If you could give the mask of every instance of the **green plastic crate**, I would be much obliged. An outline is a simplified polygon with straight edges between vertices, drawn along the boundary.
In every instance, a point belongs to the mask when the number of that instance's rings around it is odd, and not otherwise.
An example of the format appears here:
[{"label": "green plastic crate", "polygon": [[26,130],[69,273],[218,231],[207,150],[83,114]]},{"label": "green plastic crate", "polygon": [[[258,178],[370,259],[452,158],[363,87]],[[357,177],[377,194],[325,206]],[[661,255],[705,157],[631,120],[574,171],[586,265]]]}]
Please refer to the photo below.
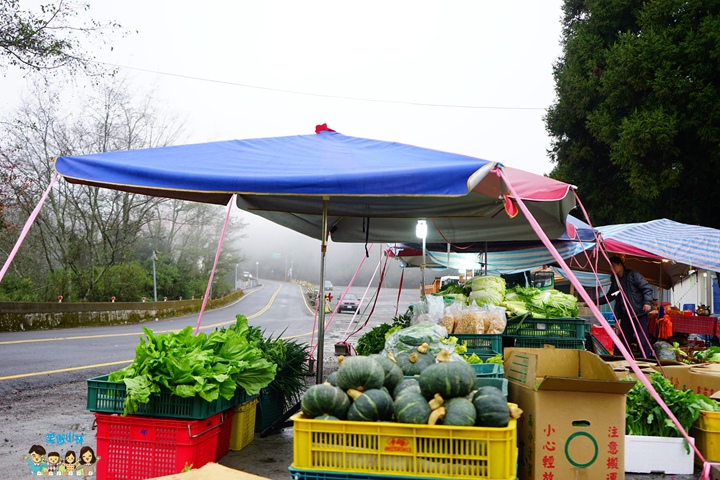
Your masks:
[{"label": "green plastic crate", "polygon": [[547,345],[551,345],[557,348],[566,349],[572,349],[585,350],[585,341],[576,339],[562,339],[546,337],[515,337],[515,347],[528,348],[543,348]]},{"label": "green plastic crate", "polygon": [[474,353],[482,358],[488,358],[502,353],[502,334],[453,334],[452,336],[457,338],[457,343],[467,345],[467,355]]},{"label": "green plastic crate", "polygon": [[[216,401],[209,402],[198,396],[187,398],[183,398],[172,394],[169,390],[163,389],[159,395],[151,395],[149,403],[140,404],[138,411],[134,415],[162,417],[171,417],[177,419],[187,419],[198,420],[206,418],[256,398],[258,395],[249,395],[238,385],[234,397],[228,400],[220,396]],[[114,382],[108,381],[108,375],[88,379],[87,410],[93,412],[122,414],[124,410],[124,402],[127,394],[125,384],[121,382]]]},{"label": "green plastic crate", "polygon": [[272,425],[276,421],[285,413],[285,401],[283,393],[269,387],[261,390],[259,397],[259,402],[256,409],[255,428],[255,432],[261,432]]},{"label": "green plastic crate", "polygon": [[539,318],[525,317],[526,318],[510,319],[509,318],[504,335],[516,338],[523,337],[532,337],[555,338],[569,340],[584,340],[587,327],[584,318],[551,318],[543,319]]}]

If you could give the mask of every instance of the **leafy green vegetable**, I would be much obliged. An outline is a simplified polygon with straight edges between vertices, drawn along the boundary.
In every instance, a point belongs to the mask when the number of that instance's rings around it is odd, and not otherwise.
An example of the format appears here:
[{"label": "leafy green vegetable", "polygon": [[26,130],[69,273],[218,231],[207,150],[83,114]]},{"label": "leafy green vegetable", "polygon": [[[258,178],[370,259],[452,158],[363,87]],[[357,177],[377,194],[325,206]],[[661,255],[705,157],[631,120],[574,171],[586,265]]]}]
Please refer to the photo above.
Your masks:
[{"label": "leafy green vegetable", "polygon": [[126,386],[126,396],[124,406],[124,415],[137,412],[140,404],[149,403],[151,394],[159,394],[162,388],[168,389],[172,394],[185,398],[199,396],[208,401],[215,401],[220,396],[228,400],[233,397],[238,386],[242,387],[248,394],[255,395],[274,379],[277,366],[263,358],[263,352],[247,339],[249,329],[246,316],[238,315],[235,324],[226,329],[215,330],[208,335],[202,332],[197,335],[192,335],[192,327],[188,326],[178,332],[163,333],[155,335],[150,329],[143,327],[146,340],[141,337],[134,360],[130,365],[109,375],[109,381],[123,381]]},{"label": "leafy green vegetable", "polygon": [[[659,436],[664,437],[681,437],[680,432],[642,383],[639,380],[627,395],[626,404],[626,434],[631,435]],[[663,401],[678,420],[684,430],[688,431],[693,423],[699,416],[701,410],[719,411],[717,403],[703,395],[695,394],[690,390],[677,390],[661,373],[652,373],[651,378],[653,387]]]},{"label": "leafy green vegetable", "polygon": [[509,312],[517,314],[522,314],[530,312],[534,318],[573,318],[578,316],[579,310],[577,303],[577,298],[572,295],[565,294],[555,289],[541,290],[534,287],[524,287],[516,286],[506,292],[505,300],[501,305],[507,308]]},{"label": "leafy green vegetable", "polygon": [[482,359],[477,354],[473,353],[470,355],[463,355],[463,357],[467,363],[472,364],[480,364],[484,363]]},{"label": "leafy green vegetable", "polygon": [[409,326],[412,319],[412,311],[409,307],[405,314],[392,318],[392,324],[383,323],[374,327],[358,339],[356,348],[358,355],[369,355],[379,353],[384,349],[387,337],[393,332]]},{"label": "leafy green vegetable", "polygon": [[704,360],[710,362],[720,362],[720,347],[716,346],[711,346],[703,350],[698,350],[693,353],[693,357],[699,359]]},{"label": "leafy green vegetable", "polygon": [[308,344],[300,343],[293,339],[282,339],[283,332],[274,338],[270,335],[266,335],[259,327],[250,327],[248,333],[248,339],[259,348],[265,359],[277,366],[275,379],[267,386],[280,394],[284,400],[284,407],[289,408],[299,402],[306,387],[307,377],[312,375],[309,360]]},{"label": "leafy green vegetable", "polygon": [[486,363],[496,363],[502,365],[504,364],[502,354],[498,354],[491,357],[486,360]]},{"label": "leafy green vegetable", "polygon": [[470,282],[473,291],[489,289],[492,290],[505,292],[506,288],[506,284],[505,279],[500,276],[494,275],[481,275],[472,278]]}]

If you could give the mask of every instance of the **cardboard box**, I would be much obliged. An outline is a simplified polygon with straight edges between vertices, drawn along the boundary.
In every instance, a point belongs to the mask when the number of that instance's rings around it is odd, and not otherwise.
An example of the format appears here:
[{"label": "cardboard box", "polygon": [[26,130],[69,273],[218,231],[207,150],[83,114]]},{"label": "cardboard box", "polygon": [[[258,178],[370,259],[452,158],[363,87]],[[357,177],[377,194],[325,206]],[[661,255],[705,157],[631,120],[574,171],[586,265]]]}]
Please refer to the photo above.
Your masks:
[{"label": "cardboard box", "polygon": [[[673,438],[648,436],[626,435],[625,440],[625,471],[636,473],[662,473],[666,475],[677,474],[693,474],[695,451],[690,447],[686,448],[684,438]],[[692,444],[696,443],[691,436]]]},{"label": "cardboard box", "polygon": [[[619,380],[632,381],[637,381],[637,376],[633,370],[631,369],[627,360],[617,360],[609,361],[605,360],[613,370],[617,379]],[[652,374],[657,372],[657,365],[647,362],[638,361],[637,363],[646,378],[650,379]]]},{"label": "cardboard box", "polygon": [[518,477],[522,480],[531,480],[579,478],[624,480],[625,405],[627,393],[635,382],[618,381],[612,368],[597,355],[588,351],[550,348],[539,349],[509,348],[504,351],[505,376],[508,380],[509,401],[517,404],[524,412],[518,423]]},{"label": "cardboard box", "polygon": [[258,476],[237,470],[220,465],[216,463],[209,463],[200,468],[188,472],[159,477],[157,477],[153,480],[271,480],[267,478]]},{"label": "cardboard box", "polygon": [[691,390],[697,394],[701,394],[712,397],[720,392],[720,364],[714,363],[706,363],[708,364],[686,365],[680,365],[664,366],[663,369],[668,380],[674,385],[676,389],[687,390]]}]

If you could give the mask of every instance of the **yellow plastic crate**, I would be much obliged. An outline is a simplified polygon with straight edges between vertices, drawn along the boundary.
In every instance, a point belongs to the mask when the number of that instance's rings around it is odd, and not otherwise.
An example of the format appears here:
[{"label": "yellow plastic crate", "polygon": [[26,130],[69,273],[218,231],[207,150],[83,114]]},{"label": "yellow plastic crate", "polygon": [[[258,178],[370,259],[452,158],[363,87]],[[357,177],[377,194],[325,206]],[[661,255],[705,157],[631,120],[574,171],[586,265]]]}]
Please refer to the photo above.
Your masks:
[{"label": "yellow plastic crate", "polygon": [[256,410],[258,398],[255,398],[251,401],[235,407],[235,413],[233,419],[231,436],[230,441],[230,450],[241,450],[249,444],[254,438]]},{"label": "yellow plastic crate", "polygon": [[[689,435],[695,439],[695,445],[704,457],[707,462],[720,462],[720,431],[709,431],[693,426],[690,430]],[[699,458],[695,455],[695,463],[700,464]]]},{"label": "yellow plastic crate", "polygon": [[701,410],[696,424],[699,428],[707,431],[720,432],[720,412],[717,412]]},{"label": "yellow plastic crate", "polygon": [[417,425],[402,423],[361,422],[314,420],[305,418],[301,412],[291,417],[294,423],[293,468],[320,471],[388,475],[422,478],[512,480],[516,479],[517,449],[517,422],[511,418],[508,427],[502,428]]}]

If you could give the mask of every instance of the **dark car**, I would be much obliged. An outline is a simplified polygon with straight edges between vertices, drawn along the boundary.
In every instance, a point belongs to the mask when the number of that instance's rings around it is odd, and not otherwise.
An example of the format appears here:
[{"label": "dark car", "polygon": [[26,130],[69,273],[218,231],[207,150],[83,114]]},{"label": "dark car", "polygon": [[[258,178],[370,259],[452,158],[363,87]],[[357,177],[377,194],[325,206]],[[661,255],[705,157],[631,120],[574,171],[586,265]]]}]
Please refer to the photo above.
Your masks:
[{"label": "dark car", "polygon": [[348,311],[353,312],[357,311],[360,302],[358,298],[355,294],[351,293],[347,293],[343,299],[340,303],[338,309],[338,313],[343,313],[344,311]]}]

